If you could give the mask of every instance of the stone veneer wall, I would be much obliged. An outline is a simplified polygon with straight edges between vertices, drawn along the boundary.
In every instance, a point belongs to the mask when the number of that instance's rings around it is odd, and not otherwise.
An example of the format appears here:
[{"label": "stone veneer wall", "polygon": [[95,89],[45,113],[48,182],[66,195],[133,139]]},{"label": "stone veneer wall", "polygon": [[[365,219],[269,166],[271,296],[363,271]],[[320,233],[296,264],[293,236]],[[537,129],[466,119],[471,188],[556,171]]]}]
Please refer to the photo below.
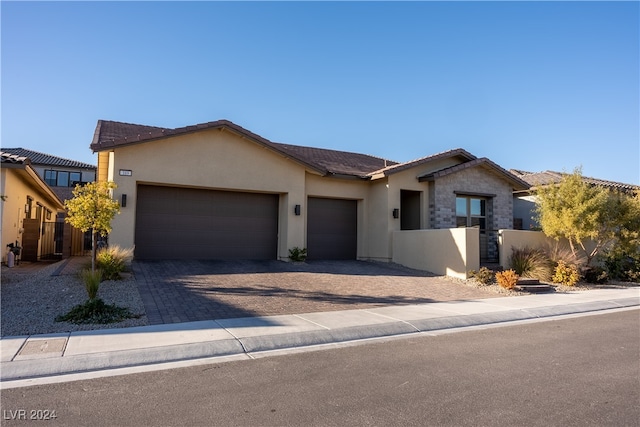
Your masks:
[{"label": "stone veneer wall", "polygon": [[510,185],[505,180],[481,167],[474,167],[439,178],[430,186],[430,215],[431,229],[456,228],[456,191],[460,192],[484,194],[496,194],[487,204],[487,229],[513,229],[513,191]]}]

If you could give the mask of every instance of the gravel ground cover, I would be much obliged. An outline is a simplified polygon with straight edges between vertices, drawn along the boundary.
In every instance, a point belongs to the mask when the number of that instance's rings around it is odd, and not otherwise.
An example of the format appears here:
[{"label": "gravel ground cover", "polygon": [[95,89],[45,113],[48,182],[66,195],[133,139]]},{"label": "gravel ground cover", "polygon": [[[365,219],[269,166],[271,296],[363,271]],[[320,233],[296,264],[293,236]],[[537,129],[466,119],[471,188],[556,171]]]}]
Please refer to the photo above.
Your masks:
[{"label": "gravel ground cover", "polygon": [[[88,324],[78,325],[66,322],[56,322],[55,318],[59,315],[67,313],[72,307],[86,301],[87,294],[82,281],[76,274],[51,275],[60,267],[60,263],[55,263],[27,274],[2,266],[0,296],[0,333],[1,337],[10,336],[27,335],[140,326],[149,324],[135,278],[132,274],[124,274],[123,280],[102,282],[98,294],[106,303],[128,308],[133,313],[141,317],[110,324]],[[504,296],[528,295],[517,290],[506,290],[495,284],[486,286],[472,279],[466,280],[447,278],[458,285],[479,288]],[[615,282],[604,285],[594,285],[581,282],[573,287],[555,285],[555,292],[569,292],[602,288],[639,286],[639,283],[629,283]]]},{"label": "gravel ground cover", "polygon": [[18,274],[3,266],[1,278],[0,301],[0,336],[13,336],[128,327],[148,325],[148,323],[143,304],[139,294],[135,279],[132,275],[126,275],[122,280],[101,282],[98,295],[106,303],[128,308],[133,313],[141,317],[128,319],[121,322],[108,324],[88,324],[78,325],[66,322],[55,322],[57,315],[65,314],[73,307],[86,301],[88,297],[82,280],[75,274],[51,276],[59,267],[59,262],[43,268],[31,274]]}]

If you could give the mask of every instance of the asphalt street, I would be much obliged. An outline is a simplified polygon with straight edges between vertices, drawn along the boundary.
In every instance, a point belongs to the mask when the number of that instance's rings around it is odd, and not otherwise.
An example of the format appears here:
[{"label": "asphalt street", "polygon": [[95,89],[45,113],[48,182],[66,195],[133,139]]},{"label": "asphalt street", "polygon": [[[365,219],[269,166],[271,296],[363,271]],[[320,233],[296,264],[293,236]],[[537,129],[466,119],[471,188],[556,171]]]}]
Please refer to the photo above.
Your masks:
[{"label": "asphalt street", "polygon": [[418,425],[567,426],[639,426],[640,420],[640,311],[635,309],[610,313],[452,333],[416,336],[348,347],[96,379],[3,390],[1,396],[2,426],[32,425],[155,426],[211,425],[230,426],[302,425],[327,426],[357,425],[404,426]]}]

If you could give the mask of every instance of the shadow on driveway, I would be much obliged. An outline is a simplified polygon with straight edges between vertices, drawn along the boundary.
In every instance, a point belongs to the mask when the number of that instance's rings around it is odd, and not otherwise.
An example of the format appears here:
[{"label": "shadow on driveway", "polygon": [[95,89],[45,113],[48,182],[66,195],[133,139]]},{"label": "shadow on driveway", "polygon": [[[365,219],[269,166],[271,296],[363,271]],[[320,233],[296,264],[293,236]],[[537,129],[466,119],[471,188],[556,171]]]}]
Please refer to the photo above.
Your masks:
[{"label": "shadow on driveway", "polygon": [[133,269],[150,324],[158,324],[230,318],[283,315],[328,311],[370,308],[391,305],[420,304],[439,301],[496,297],[497,295],[488,291],[465,286],[442,277],[392,264],[358,261],[313,261],[297,264],[278,261],[241,261],[181,260],[139,261],[133,262]]}]

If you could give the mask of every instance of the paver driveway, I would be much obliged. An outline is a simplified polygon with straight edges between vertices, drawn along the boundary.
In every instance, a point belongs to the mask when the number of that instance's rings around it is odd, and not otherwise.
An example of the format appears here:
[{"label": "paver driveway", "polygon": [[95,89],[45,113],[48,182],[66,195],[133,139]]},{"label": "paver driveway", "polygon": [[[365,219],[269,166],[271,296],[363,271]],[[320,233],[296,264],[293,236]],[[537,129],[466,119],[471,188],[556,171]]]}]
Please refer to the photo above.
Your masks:
[{"label": "paver driveway", "polygon": [[327,311],[370,308],[388,305],[422,304],[431,302],[499,297],[488,290],[478,289],[441,277],[391,264],[356,261],[319,261],[295,264],[278,261],[181,261],[134,261],[133,269],[149,322],[155,324],[217,319],[303,313]]}]

